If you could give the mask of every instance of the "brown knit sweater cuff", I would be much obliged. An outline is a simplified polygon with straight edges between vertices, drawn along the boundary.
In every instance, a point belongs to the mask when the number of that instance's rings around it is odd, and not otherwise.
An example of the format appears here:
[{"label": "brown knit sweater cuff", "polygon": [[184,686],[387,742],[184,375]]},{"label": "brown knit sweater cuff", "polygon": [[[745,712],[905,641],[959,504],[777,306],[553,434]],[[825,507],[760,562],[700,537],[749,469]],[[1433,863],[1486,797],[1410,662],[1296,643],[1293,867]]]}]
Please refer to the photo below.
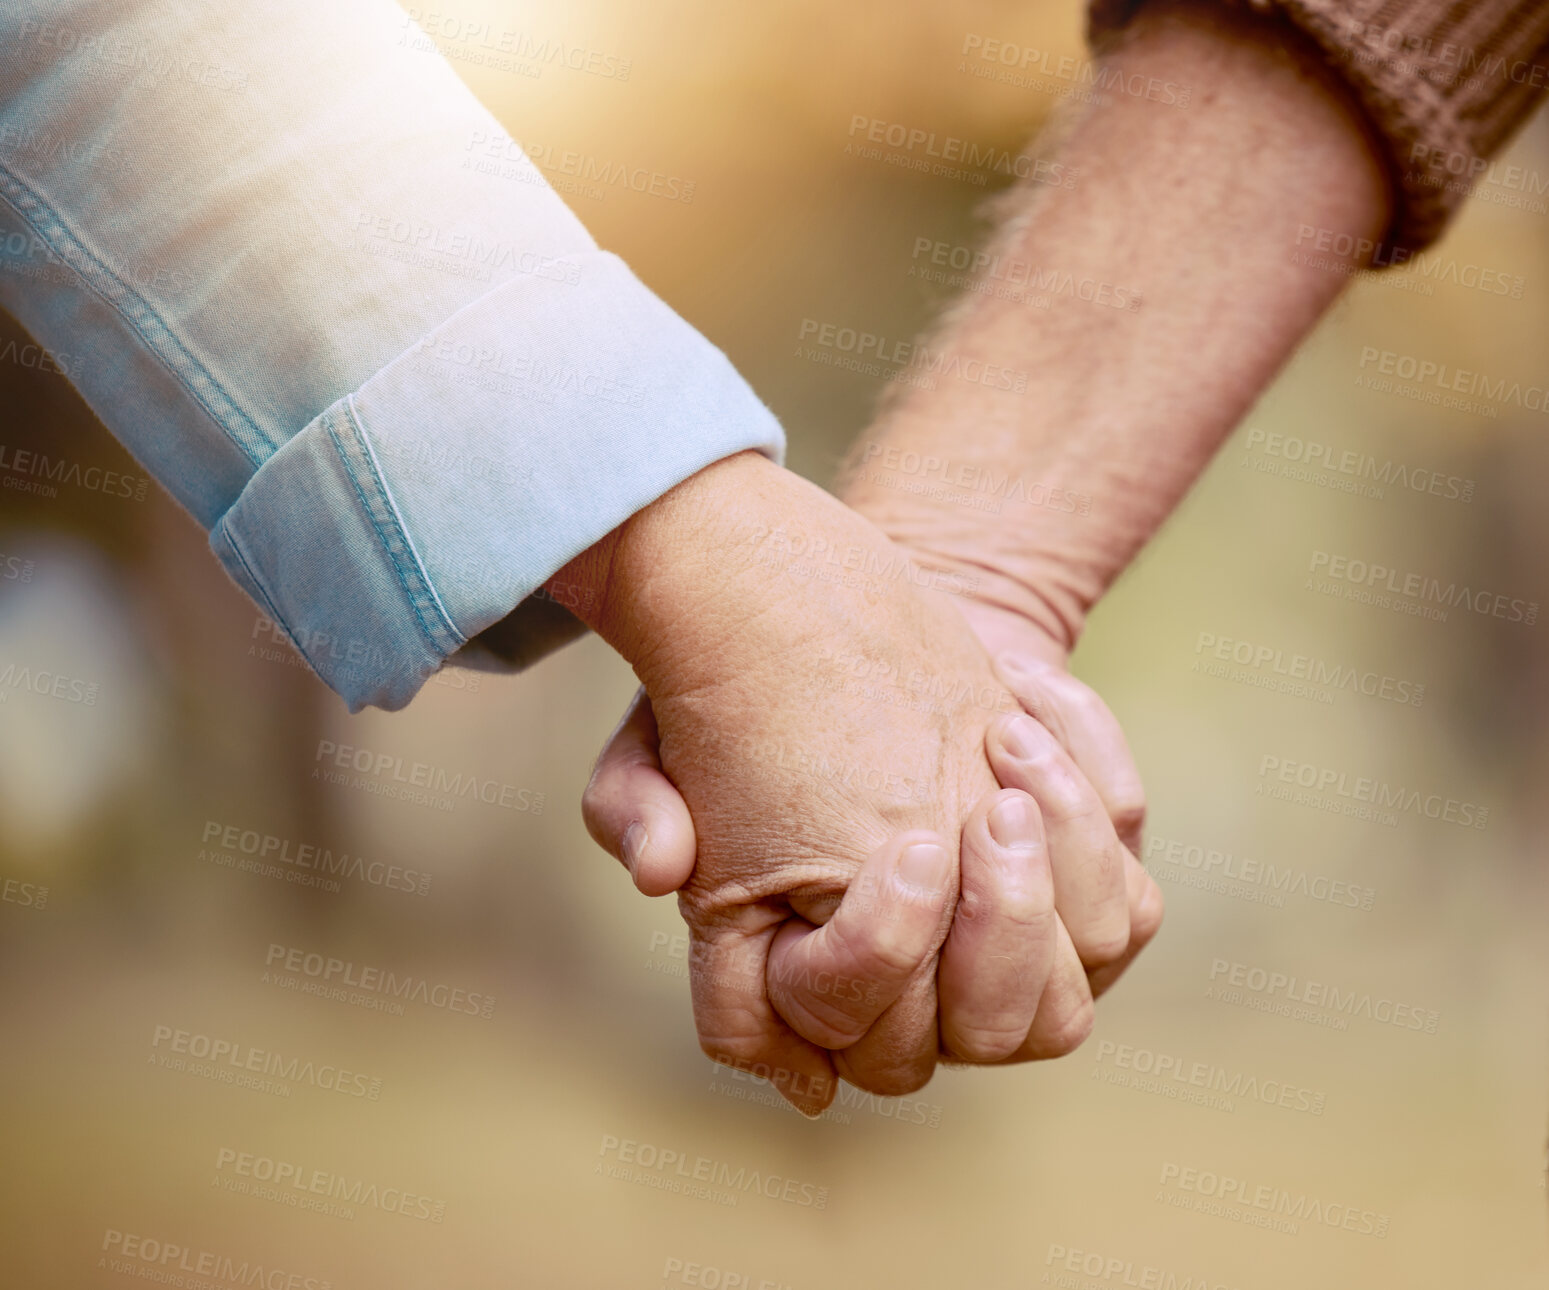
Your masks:
[{"label": "brown knit sweater cuff", "polygon": [[[1341,75],[1367,113],[1392,178],[1396,207],[1390,238],[1395,245],[1418,251],[1436,239],[1503,142],[1531,113],[1549,86],[1549,4],[1542,0],[1310,0],[1265,0],[1254,7],[1281,12],[1322,49],[1329,65]],[[1089,0],[1089,31],[1094,47],[1123,27],[1146,0]]]}]

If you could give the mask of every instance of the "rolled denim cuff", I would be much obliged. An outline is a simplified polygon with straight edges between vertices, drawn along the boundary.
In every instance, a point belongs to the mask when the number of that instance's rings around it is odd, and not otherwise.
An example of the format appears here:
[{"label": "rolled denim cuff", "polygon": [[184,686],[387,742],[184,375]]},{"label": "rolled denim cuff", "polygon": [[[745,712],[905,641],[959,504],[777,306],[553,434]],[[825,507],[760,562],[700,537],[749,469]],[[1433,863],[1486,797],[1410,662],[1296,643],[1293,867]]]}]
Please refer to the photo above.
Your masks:
[{"label": "rolled denim cuff", "polygon": [[785,446],[779,425],[721,353],[648,291],[615,255],[590,250],[501,285],[475,301],[324,411],[265,461],[211,532],[211,547],[231,575],[283,630],[324,681],[356,711],[365,706],[401,709],[448,658],[497,623],[498,655],[525,666],[573,635],[557,605],[535,600],[513,615],[557,570],[666,491],[716,460],[750,448],[780,460]]}]

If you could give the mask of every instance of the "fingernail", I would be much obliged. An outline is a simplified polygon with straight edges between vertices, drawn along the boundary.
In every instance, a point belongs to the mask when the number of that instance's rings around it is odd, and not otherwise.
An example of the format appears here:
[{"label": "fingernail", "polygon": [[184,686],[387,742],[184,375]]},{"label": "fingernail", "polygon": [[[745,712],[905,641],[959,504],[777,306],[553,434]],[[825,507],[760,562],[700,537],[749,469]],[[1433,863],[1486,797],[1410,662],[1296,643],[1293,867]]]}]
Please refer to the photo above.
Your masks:
[{"label": "fingernail", "polygon": [[950,874],[950,859],[944,848],[934,843],[915,843],[907,847],[900,858],[896,872],[899,879],[904,884],[923,891],[940,892],[946,888]]},{"label": "fingernail", "polygon": [[622,848],[624,861],[632,876],[637,874],[638,866],[649,838],[645,825],[637,821],[628,826],[622,838]]},{"label": "fingernail", "polygon": [[992,808],[987,821],[990,834],[995,843],[1005,849],[1020,849],[1036,844],[1035,821],[1031,804],[1026,797],[1018,796],[1002,799]]},{"label": "fingernail", "polygon": [[1037,722],[1025,714],[1019,714],[1006,723],[1002,732],[1002,743],[1008,753],[1015,758],[1022,760],[1032,760],[1037,748],[1038,732]]}]

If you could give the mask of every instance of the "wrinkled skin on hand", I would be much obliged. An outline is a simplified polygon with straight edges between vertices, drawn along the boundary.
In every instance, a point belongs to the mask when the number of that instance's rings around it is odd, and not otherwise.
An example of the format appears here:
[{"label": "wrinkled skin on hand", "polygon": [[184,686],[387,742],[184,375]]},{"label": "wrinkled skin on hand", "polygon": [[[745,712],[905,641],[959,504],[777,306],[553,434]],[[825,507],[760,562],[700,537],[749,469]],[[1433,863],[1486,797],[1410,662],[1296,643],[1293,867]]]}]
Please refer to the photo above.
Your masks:
[{"label": "wrinkled skin on hand", "polygon": [[[818,1081],[830,1075],[832,1058],[776,1012],[765,983],[787,965],[803,963],[792,1007],[808,1032],[845,1044],[838,1070],[863,1087],[888,1094],[912,1091],[930,1078],[938,1052],[935,954],[947,935],[957,894],[958,833],[974,804],[999,788],[984,753],[991,720],[1016,708],[962,617],[917,583],[926,580],[886,538],[827,494],[785,472],[761,473],[735,506],[712,520],[723,561],[712,576],[702,568],[685,578],[660,563],[622,573],[643,583],[661,625],[693,623],[693,631],[651,630],[636,666],[655,711],[662,768],[684,797],[698,836],[697,864],[679,899],[691,936],[692,989],[702,1045],[712,1055],[742,1066],[758,1063]],[[864,936],[840,935],[815,968],[793,952],[794,934],[829,922],[870,856],[899,835],[923,837],[932,832],[946,854],[941,884],[883,908],[887,887],[853,893],[858,907],[880,912]],[[820,544],[854,566],[852,574],[804,556]],[[863,1029],[856,1020],[880,1010],[880,1017]]]},{"label": "wrinkled skin on hand", "polygon": [[[849,577],[848,589],[874,598],[894,583],[880,574],[903,568],[896,546],[885,555],[871,533],[838,548],[812,531],[827,512],[820,503],[812,512],[788,508],[775,528],[748,522],[739,538],[807,634],[793,648],[812,684],[803,692],[781,668],[772,680],[742,666],[718,697],[736,735],[731,744],[691,716],[659,760],[657,721],[643,690],[600,756],[582,805],[592,837],[627,864],[640,890],[655,895],[678,889],[695,870],[697,816],[712,817],[716,839],[757,830],[732,781],[751,772],[744,759],[758,760],[769,777],[757,809],[788,813],[782,828],[801,844],[783,862],[814,871],[806,888],[781,887],[779,899],[802,919],[822,924],[837,902],[830,874],[856,871],[855,861],[810,811],[813,779],[829,782],[829,810],[853,810],[856,784],[884,794],[851,822],[869,842],[876,827],[914,827],[927,802],[938,809],[932,826],[953,837],[943,820],[982,784],[972,757],[969,781],[912,777],[960,773],[938,759],[952,732],[936,724],[938,761],[926,762],[885,734],[882,761],[870,766],[792,740],[787,694],[808,705],[862,698],[845,710],[869,738],[888,729],[887,707],[915,705],[941,719],[953,695],[977,730],[990,717],[987,749],[996,778],[1032,810],[1019,838],[1000,839],[988,820],[999,799],[981,798],[963,828],[963,885],[955,921],[941,952],[938,986],[939,1056],[961,1062],[1026,1061],[1062,1055],[1078,1047],[1092,1028],[1093,1000],[1113,983],[1160,927],[1161,892],[1137,861],[1146,801],[1121,727],[1101,699],[1064,669],[1065,649],[1037,625],[990,602],[914,586],[932,580],[916,570],[906,582],[917,593],[898,602],[915,635],[864,633],[871,616],[809,619],[810,593],[798,583],[841,570],[870,570],[871,578]],[[890,1090],[908,1085],[929,1064],[899,1036],[924,1031],[925,992],[916,984],[859,1053],[838,1052],[837,1068],[864,1087]],[[731,915],[719,897],[740,864],[761,877],[758,845],[738,858],[713,851],[709,877],[690,885],[683,899],[705,926],[724,927]],[[998,715],[1007,696],[983,685],[984,650],[998,654],[1000,676],[1035,722]],[[828,1047],[846,1049],[848,1032],[807,1025],[802,1034]],[[897,919],[884,884],[865,905],[875,917]],[[770,991],[782,1013],[809,1011],[776,981]],[[695,781],[695,820],[672,781]],[[850,941],[877,935],[856,918],[843,929]],[[923,645],[932,659],[912,672],[902,660]],[[749,637],[750,657],[768,654],[768,643]],[[729,1041],[739,1033],[728,1017],[716,1024]],[[757,890],[766,912],[775,900],[767,883]],[[726,1042],[718,1055],[743,1065]],[[960,620],[975,640],[967,655]]]}]

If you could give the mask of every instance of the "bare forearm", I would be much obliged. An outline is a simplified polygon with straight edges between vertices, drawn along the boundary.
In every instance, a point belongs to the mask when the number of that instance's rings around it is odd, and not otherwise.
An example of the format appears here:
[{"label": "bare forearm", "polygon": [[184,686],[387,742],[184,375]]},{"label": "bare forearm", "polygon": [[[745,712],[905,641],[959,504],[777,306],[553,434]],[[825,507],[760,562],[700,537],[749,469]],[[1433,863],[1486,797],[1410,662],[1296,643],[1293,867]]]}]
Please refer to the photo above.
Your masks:
[{"label": "bare forearm", "polygon": [[[954,360],[949,370],[971,371],[970,360],[1027,375],[1026,392],[1011,392],[944,375],[930,388],[909,388],[857,447],[842,495],[928,563],[975,572],[985,598],[1037,623],[1066,648],[1075,643],[1087,611],[1153,533],[1348,279],[1343,272],[1309,264],[1307,228],[1330,231],[1335,247],[1378,240],[1388,218],[1389,188],[1355,111],[1311,56],[1270,20],[1230,13],[1223,5],[1155,6],[1104,65],[1192,87],[1191,103],[1181,110],[1122,94],[1076,120],[1060,147],[1061,160],[1080,171],[1074,187],[1024,190],[992,249],[1000,282],[1029,272],[1034,280],[1095,284],[1093,291],[1051,291],[1045,306],[990,291],[970,293],[929,346]],[[929,458],[946,463],[941,476],[1000,500],[999,514],[906,492],[895,469]]]}]

